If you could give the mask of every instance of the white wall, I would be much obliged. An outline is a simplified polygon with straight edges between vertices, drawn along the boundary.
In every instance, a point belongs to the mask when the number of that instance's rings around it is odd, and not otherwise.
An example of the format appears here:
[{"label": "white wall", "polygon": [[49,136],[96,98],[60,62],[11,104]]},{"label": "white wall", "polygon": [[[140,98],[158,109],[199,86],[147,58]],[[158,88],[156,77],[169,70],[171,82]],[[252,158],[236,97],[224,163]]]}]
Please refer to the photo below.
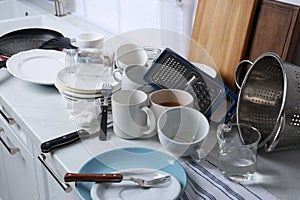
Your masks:
[{"label": "white wall", "polygon": [[[72,14],[80,17],[89,22],[105,29],[114,34],[123,34],[130,31],[153,28],[154,29],[167,30],[169,31],[162,31],[166,34],[171,30],[174,33],[170,35],[165,35],[159,39],[169,40],[164,42],[166,45],[171,43],[178,44],[174,48],[182,54],[187,55],[189,43],[187,38],[189,38],[191,34],[195,12],[197,4],[197,0],[120,0],[64,0],[65,8],[68,11],[72,12]],[[151,37],[151,35],[147,35],[147,37]]]},{"label": "white wall", "polygon": [[[165,30],[164,29],[175,31],[170,36],[170,31],[164,31],[162,38],[164,44],[168,45],[172,43],[174,48],[181,54],[187,55],[189,44],[188,38],[191,36],[193,21],[198,0],[64,0],[64,3],[67,10],[89,22],[105,29],[114,34],[123,34],[129,31],[139,30],[142,34],[148,31],[141,31],[141,29],[150,28]],[[300,40],[299,42],[294,56],[293,63],[300,65]],[[300,5],[300,0],[277,0],[279,1],[297,5]],[[146,36],[151,38],[151,34]]]}]

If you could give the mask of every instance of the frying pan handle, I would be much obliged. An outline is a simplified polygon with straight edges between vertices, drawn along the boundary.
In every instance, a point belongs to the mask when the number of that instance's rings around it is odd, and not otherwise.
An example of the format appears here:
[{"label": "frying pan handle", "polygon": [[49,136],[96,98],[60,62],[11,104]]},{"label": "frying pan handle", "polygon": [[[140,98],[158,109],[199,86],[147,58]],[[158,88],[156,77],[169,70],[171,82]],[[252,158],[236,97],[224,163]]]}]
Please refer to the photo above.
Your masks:
[{"label": "frying pan handle", "polygon": [[239,90],[241,89],[241,86],[242,84],[240,80],[240,73],[245,65],[243,64],[248,64],[253,65],[253,62],[252,62],[248,60],[242,60],[237,66],[235,70],[234,79],[235,83]]},{"label": "frying pan handle", "polygon": [[0,69],[3,68],[7,67],[6,66],[6,61],[0,61]]}]

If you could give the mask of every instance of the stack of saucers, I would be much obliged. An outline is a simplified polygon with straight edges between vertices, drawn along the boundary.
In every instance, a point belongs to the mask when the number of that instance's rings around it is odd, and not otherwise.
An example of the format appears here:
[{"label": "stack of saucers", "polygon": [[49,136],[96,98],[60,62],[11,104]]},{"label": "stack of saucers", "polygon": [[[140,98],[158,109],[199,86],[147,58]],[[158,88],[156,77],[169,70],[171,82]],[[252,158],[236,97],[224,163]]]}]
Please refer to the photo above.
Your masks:
[{"label": "stack of saucers", "polygon": [[55,84],[56,87],[64,98],[68,101],[76,101],[83,100],[92,101],[96,99],[103,98],[103,96],[101,92],[103,83],[110,83],[112,86],[114,92],[120,89],[120,84],[112,78],[111,73],[111,69],[102,65],[89,64],[85,63],[86,64],[78,64],[74,66],[65,68],[58,72]]}]

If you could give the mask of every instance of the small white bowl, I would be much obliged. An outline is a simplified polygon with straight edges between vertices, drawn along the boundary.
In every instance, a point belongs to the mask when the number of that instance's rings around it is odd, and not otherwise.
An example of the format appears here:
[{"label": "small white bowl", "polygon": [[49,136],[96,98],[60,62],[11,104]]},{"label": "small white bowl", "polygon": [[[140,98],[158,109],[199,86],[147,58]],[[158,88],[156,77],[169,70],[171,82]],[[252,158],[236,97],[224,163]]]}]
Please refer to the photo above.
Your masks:
[{"label": "small white bowl", "polygon": [[78,47],[87,48],[94,48],[96,47],[103,41],[104,37],[101,33],[91,32],[85,32],[87,33],[82,33],[76,36],[76,44]]}]

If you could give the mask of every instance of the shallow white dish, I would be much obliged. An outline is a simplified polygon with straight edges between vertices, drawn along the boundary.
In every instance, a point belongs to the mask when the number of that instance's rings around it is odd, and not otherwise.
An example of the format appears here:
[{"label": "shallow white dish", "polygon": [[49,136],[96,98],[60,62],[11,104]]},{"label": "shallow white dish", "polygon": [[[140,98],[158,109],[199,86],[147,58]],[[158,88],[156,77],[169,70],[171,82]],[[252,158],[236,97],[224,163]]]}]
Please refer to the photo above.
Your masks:
[{"label": "shallow white dish", "polygon": [[51,50],[46,50],[34,49],[32,50],[24,51],[16,54],[9,58],[6,63],[8,71],[14,76],[23,80],[34,83],[48,85],[52,85],[55,83],[56,77],[59,71],[64,68],[65,58],[65,53],[59,51]]},{"label": "shallow white dish", "polygon": [[[67,98],[75,100],[92,100],[99,99],[103,99],[103,96],[99,96],[93,95],[95,96],[89,96],[83,97],[83,96],[81,97],[75,96],[72,94],[68,94],[60,90],[59,93],[60,91],[61,95]],[[110,98],[109,99],[110,101]]]},{"label": "shallow white dish", "polygon": [[68,90],[62,87],[56,82],[55,85],[56,88],[62,93],[67,96],[78,98],[80,99],[80,98],[84,99],[97,98],[103,97],[104,96],[100,93],[77,93],[70,90]]},{"label": "shallow white dish", "polygon": [[[104,82],[110,83],[113,87],[113,92],[117,87],[120,84],[112,78],[111,74],[110,69],[101,65],[93,64],[77,64],[73,69],[69,67],[63,69],[58,72],[56,79],[57,83],[65,88],[78,93],[84,94],[88,93],[90,94],[101,93],[102,86]],[[70,71],[74,71],[71,74]]]},{"label": "shallow white dish", "polygon": [[[160,187],[154,187],[145,189],[145,188],[138,187],[134,182],[124,181],[120,183],[104,183],[94,184],[91,190],[91,196],[93,200],[108,200],[112,199],[116,200],[118,199],[127,200],[154,199],[165,199],[172,200],[177,199],[180,193],[181,189],[180,183],[171,175],[171,182]],[[135,168],[131,169],[128,169],[117,172],[121,173],[125,176],[129,176],[146,179],[147,180],[164,176],[169,175],[168,173],[159,170],[155,170],[146,168]]]}]

